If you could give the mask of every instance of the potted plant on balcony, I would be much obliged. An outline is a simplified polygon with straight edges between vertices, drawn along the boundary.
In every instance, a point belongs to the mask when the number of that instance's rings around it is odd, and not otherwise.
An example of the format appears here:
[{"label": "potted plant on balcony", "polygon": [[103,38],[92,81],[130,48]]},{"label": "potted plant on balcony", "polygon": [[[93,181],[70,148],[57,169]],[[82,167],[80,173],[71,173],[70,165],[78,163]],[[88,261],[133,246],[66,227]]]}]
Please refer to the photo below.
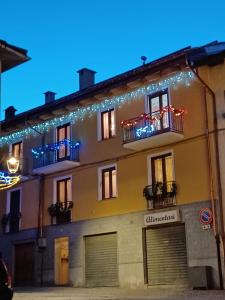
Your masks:
[{"label": "potted plant on balcony", "polygon": [[73,207],[73,202],[71,201],[67,201],[69,202],[58,202],[51,204],[48,208],[48,212],[51,217],[51,221],[53,225],[53,219],[56,218],[56,222],[59,223],[64,223],[69,221],[70,217],[70,212]]},{"label": "potted plant on balcony", "polygon": [[143,191],[143,195],[146,199],[147,200],[155,200],[162,195],[163,195],[164,190],[163,185],[163,183],[161,182],[156,182],[155,184],[151,185],[145,187]]},{"label": "potted plant on balcony", "polygon": [[172,182],[171,186],[170,187],[169,191],[167,191],[167,195],[168,193],[167,197],[171,197],[172,198],[176,196],[177,192],[177,186],[176,182]]},{"label": "potted plant on balcony", "polygon": [[155,202],[162,198],[164,191],[164,186],[162,182],[156,182],[155,184],[151,185],[145,187],[143,191],[143,195],[146,199],[148,202],[148,207],[149,209],[153,209],[155,205]]}]

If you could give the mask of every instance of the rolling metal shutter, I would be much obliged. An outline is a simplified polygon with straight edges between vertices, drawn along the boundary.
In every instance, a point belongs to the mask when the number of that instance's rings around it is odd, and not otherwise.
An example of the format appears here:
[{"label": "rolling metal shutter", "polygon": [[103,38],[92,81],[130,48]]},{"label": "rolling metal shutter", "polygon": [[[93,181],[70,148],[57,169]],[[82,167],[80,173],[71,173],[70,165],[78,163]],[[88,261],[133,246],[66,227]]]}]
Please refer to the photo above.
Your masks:
[{"label": "rolling metal shutter", "polygon": [[176,226],[172,226],[157,228],[146,229],[146,248],[147,268],[148,284],[153,285],[174,285],[187,284],[187,254],[186,249],[185,230],[183,225]]},{"label": "rolling metal shutter", "polygon": [[98,235],[85,237],[85,270],[86,286],[90,287],[103,286],[118,286],[118,276],[117,253],[117,233],[109,233],[111,234]]}]

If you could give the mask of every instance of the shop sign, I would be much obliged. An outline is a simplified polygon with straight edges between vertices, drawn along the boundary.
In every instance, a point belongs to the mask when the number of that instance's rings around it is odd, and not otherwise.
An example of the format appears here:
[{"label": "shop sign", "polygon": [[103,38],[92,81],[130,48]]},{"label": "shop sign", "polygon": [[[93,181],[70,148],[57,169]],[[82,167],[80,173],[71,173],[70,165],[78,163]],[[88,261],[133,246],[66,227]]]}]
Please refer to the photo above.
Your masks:
[{"label": "shop sign", "polygon": [[166,211],[157,213],[152,213],[144,216],[144,222],[145,226],[157,225],[162,224],[176,222],[182,221],[180,219],[180,211],[178,210],[168,210],[170,211]]}]

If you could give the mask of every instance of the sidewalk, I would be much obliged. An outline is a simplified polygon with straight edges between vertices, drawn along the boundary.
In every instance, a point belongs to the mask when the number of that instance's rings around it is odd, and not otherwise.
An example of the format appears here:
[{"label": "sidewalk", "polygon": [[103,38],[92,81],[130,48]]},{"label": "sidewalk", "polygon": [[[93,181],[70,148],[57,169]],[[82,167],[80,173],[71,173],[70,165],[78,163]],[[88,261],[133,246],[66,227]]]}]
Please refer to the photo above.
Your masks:
[{"label": "sidewalk", "polygon": [[225,291],[215,290],[199,291],[201,290],[186,290],[171,288],[164,288],[133,289],[111,288],[71,288],[53,287],[44,288],[16,289],[13,300],[20,300],[24,299],[35,300],[50,300],[54,299],[61,300],[148,300],[146,299],[155,300],[159,299],[164,300],[190,300],[188,299],[197,300],[225,300]]}]

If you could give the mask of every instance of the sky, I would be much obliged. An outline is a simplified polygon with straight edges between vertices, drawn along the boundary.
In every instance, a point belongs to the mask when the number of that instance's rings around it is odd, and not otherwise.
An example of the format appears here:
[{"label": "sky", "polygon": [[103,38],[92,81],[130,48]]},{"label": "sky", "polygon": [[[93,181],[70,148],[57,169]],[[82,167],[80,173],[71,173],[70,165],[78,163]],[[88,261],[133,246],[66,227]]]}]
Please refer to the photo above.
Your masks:
[{"label": "sky", "polygon": [[187,46],[200,46],[215,40],[225,41],[225,25],[224,18],[225,0],[191,0],[187,1],[167,0],[156,1],[148,0],[31,0],[14,0],[10,1],[0,0],[0,39],[19,47],[27,49],[31,60],[2,74],[2,87],[1,96],[2,100],[1,113],[4,119],[4,110],[12,104],[20,113],[45,103],[43,93],[50,90],[56,93],[56,99],[77,91],[79,84],[77,70],[86,67],[96,71],[96,83],[142,65],[141,55],[147,56],[149,62]]}]

